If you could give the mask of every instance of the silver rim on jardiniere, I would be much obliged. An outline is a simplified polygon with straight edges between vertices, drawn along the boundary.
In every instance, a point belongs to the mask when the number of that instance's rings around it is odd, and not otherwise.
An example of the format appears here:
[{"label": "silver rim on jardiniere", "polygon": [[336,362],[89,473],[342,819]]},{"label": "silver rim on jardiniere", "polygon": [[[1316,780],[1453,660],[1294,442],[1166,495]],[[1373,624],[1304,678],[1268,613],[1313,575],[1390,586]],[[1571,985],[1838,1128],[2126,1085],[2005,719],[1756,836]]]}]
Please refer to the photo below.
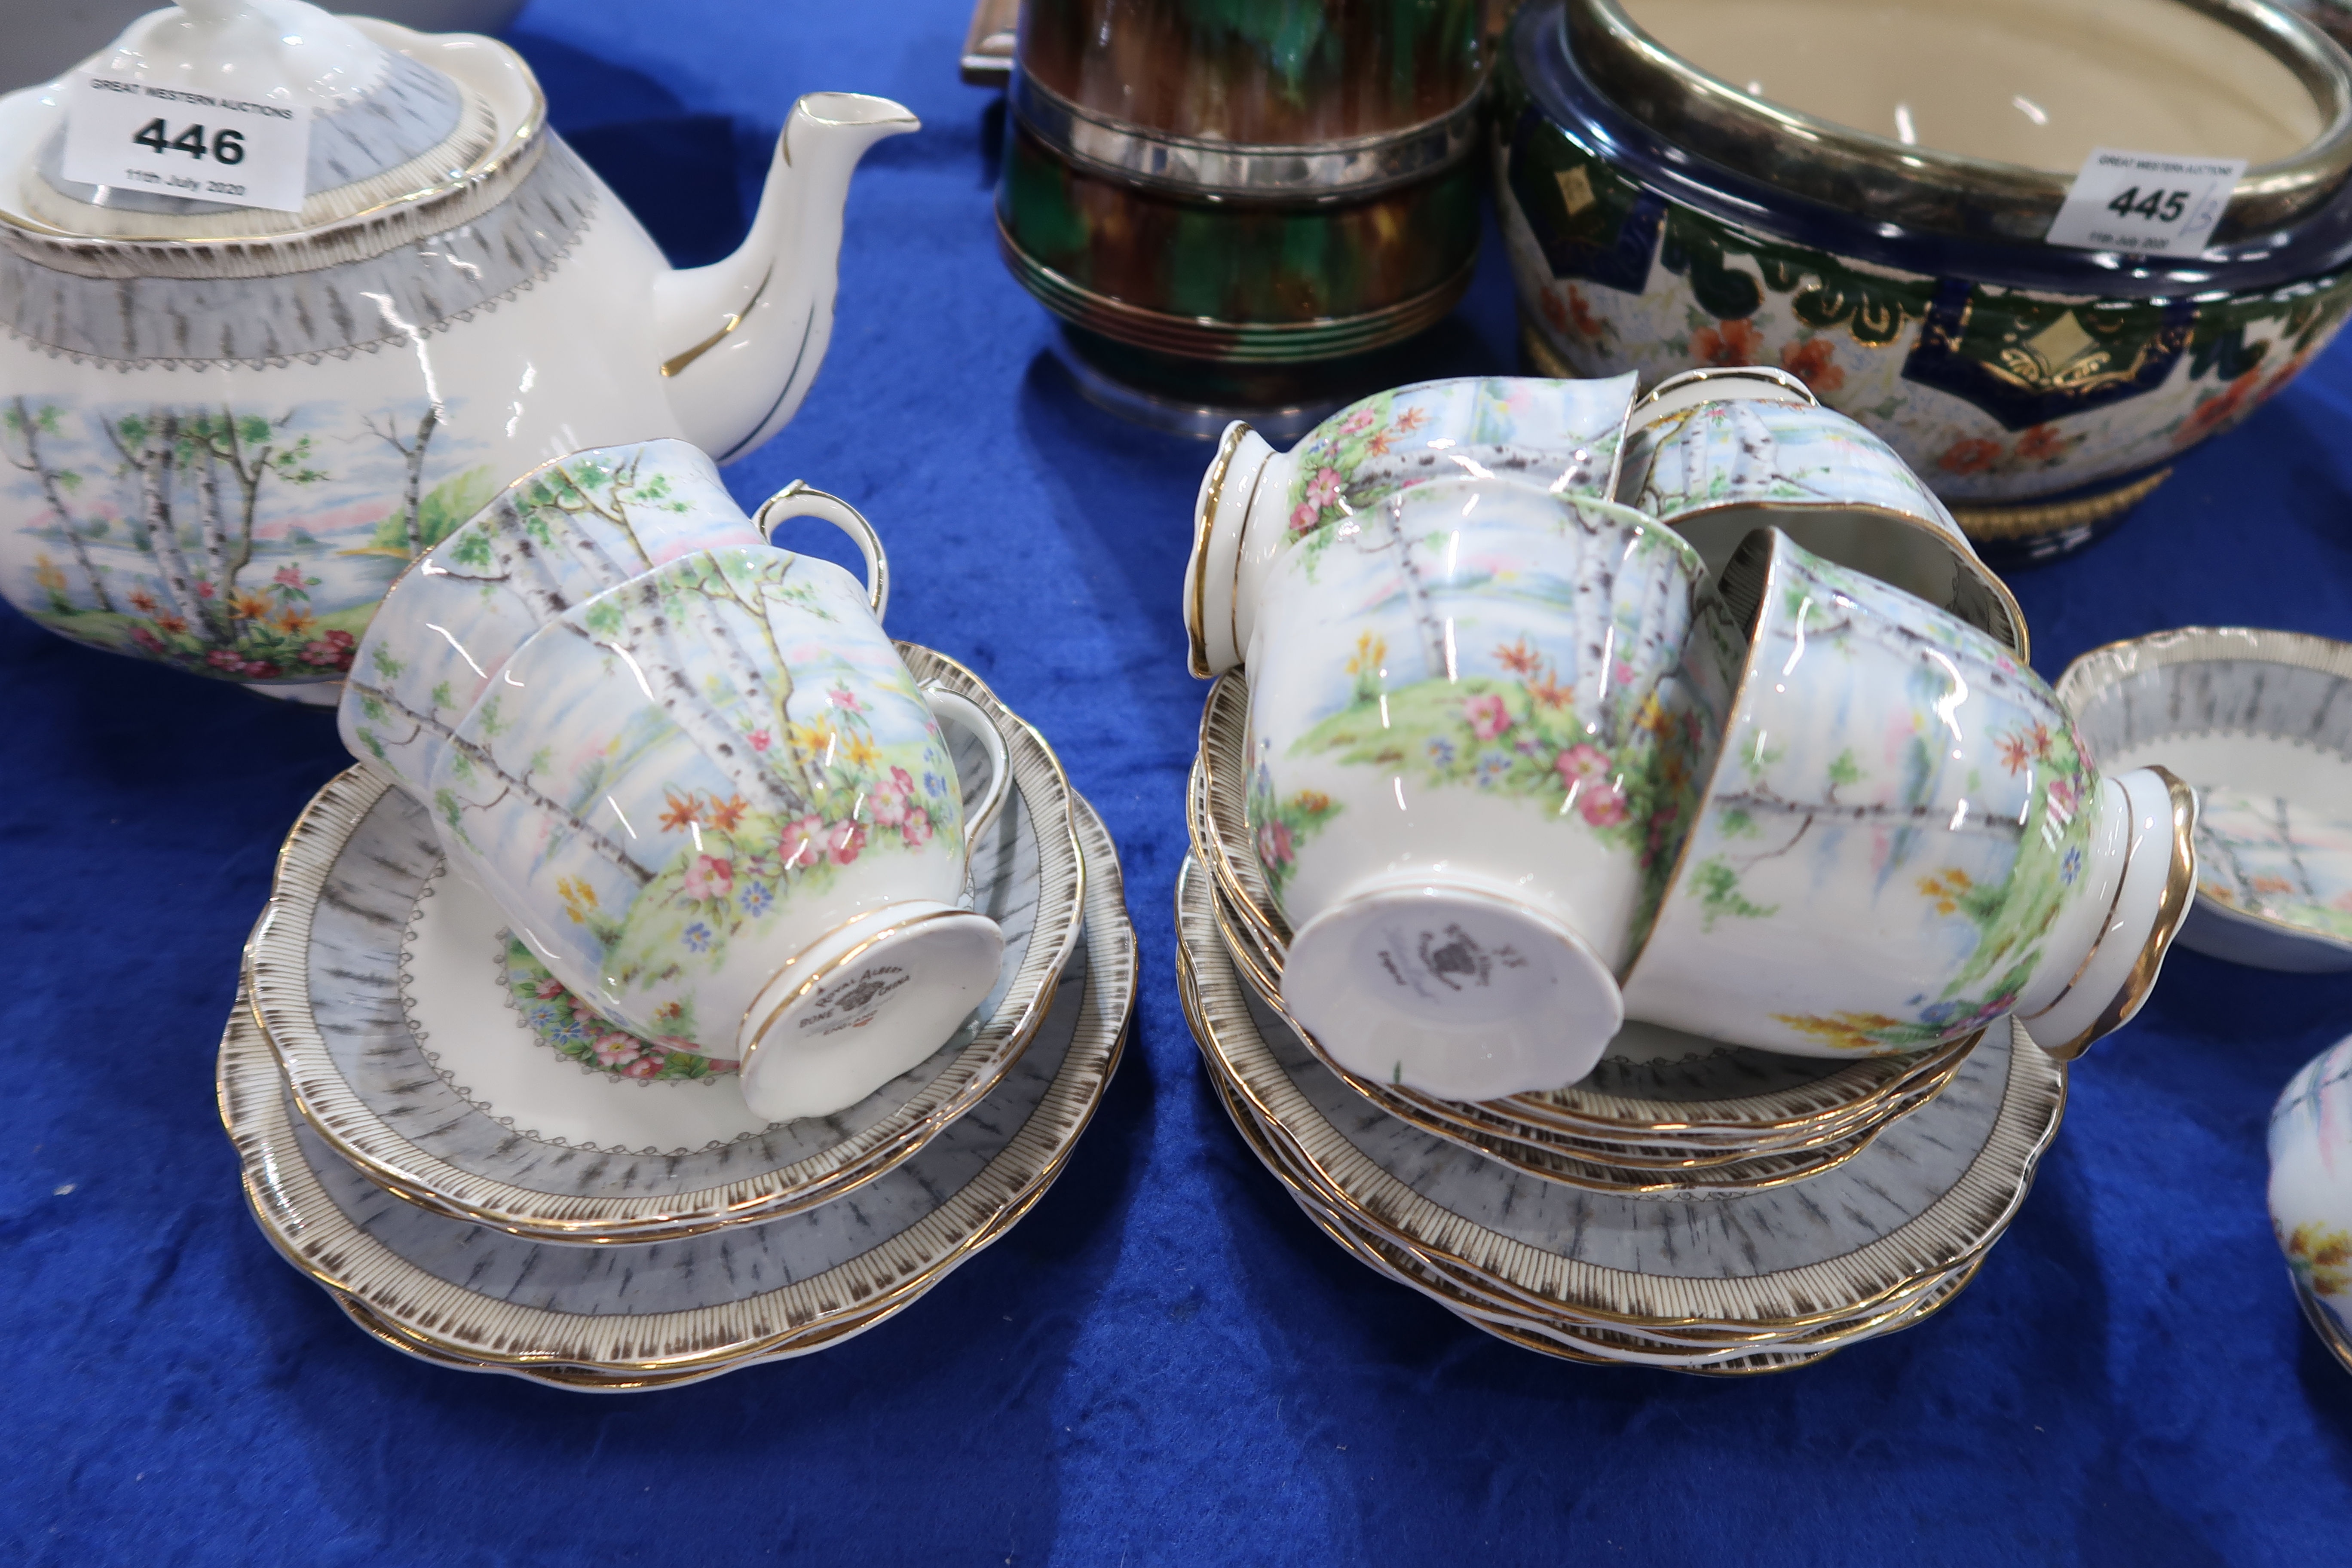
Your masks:
[{"label": "silver rim on jardiniere", "polygon": [[[2322,696],[2315,712],[2275,713],[2278,705],[2292,700],[2304,675],[2352,686],[2352,644],[2294,632],[2255,628],[2189,626],[2095,647],[2071,662],[2053,687],[2084,735],[2084,743],[2102,756],[2154,747],[2168,738],[2239,732],[2274,737],[2300,745],[2314,743],[2333,699]],[[2189,911],[2183,944],[2200,948],[2194,926],[2205,922],[2223,922],[2311,955],[2311,970],[2352,967],[2352,940],[2276,917],[2199,896]],[[2145,681],[2152,686],[2138,701],[2133,689]]]},{"label": "silver rim on jardiniere", "polygon": [[[218,1080],[223,1118],[239,1149],[248,1194],[263,1230],[296,1267],[330,1290],[352,1297],[400,1336],[443,1358],[491,1366],[655,1375],[724,1369],[843,1337],[851,1327],[904,1305],[1008,1228],[1053,1182],[1087,1124],[1116,1066],[1135,994],[1135,950],[1113,848],[1097,816],[1077,802],[1090,868],[1081,982],[1067,988],[1039,1043],[997,1090],[918,1159],[846,1202],[753,1226],[674,1241],[584,1248],[521,1240],[406,1205],[373,1189],[293,1113],[286,1080],[243,1007],[232,1016],[223,1045]],[[620,1295],[654,1295],[663,1280],[748,1293],[677,1310],[614,1310]],[[866,1232],[873,1243],[802,1274],[788,1253],[802,1239],[837,1254]],[[378,1237],[391,1233],[442,1266],[439,1273]],[[907,1222],[886,1236],[868,1210]],[[823,1239],[828,1224],[850,1234],[849,1243]],[[467,1286],[496,1278],[504,1294]]]},{"label": "silver rim on jardiniere", "polygon": [[[1949,1080],[1977,1042],[1975,1037],[1928,1051],[1847,1061],[1794,1058],[1735,1047],[1684,1063],[1604,1062],[1582,1084],[1489,1102],[1481,1107],[1486,1120],[1517,1124],[1537,1140],[1550,1132],[1623,1148],[1627,1165],[1646,1163],[1643,1149],[1690,1150],[1728,1160],[1810,1148],[1839,1141],[1891,1118],[1895,1105]],[[1197,853],[1272,973],[1278,975],[1289,935],[1250,845],[1245,816],[1248,690],[1244,671],[1231,671],[1215,680],[1204,704],[1195,767],[1199,782],[1188,795],[1188,816]],[[1453,1103],[1399,1088],[1348,1080],[1363,1093],[1412,1102],[1435,1120],[1446,1120]]]},{"label": "silver rim on jardiniere", "polygon": [[1591,1193],[1538,1181],[1407,1126],[1360,1099],[1256,1002],[1231,965],[1213,924],[1208,879],[1189,863],[1178,884],[1178,936],[1195,973],[1206,1045],[1289,1157],[1365,1223],[1526,1299],[1535,1309],[1638,1326],[1804,1327],[1850,1316],[1981,1254],[2012,1217],[2063,1110],[2064,1070],[2014,1029],[1974,1053],[1935,1105],[1896,1125],[1845,1167],[1789,1188],[1685,1200]]},{"label": "silver rim on jardiniere", "polygon": [[[962,666],[914,644],[899,645],[911,671],[977,703],[997,725],[1013,759],[1018,808],[999,815],[996,875],[977,902],[1007,927],[1009,968],[992,1008],[961,1048],[941,1052],[835,1117],[781,1123],[716,1147],[608,1148],[570,1145],[475,1103],[417,1033],[410,1008],[410,930],[442,862],[420,808],[356,768],[331,782],[301,816],[281,850],[273,896],[247,949],[255,1017],[287,1073],[303,1116],[336,1152],[383,1187],[424,1207],[535,1239],[590,1243],[677,1238],[813,1208],[883,1175],[980,1101],[1018,1058],[1045,1016],[1083,916],[1085,884],[1066,781],[1048,745]],[[631,1086],[726,1092],[725,1083]],[[331,986],[313,985],[314,973],[332,973]]]}]

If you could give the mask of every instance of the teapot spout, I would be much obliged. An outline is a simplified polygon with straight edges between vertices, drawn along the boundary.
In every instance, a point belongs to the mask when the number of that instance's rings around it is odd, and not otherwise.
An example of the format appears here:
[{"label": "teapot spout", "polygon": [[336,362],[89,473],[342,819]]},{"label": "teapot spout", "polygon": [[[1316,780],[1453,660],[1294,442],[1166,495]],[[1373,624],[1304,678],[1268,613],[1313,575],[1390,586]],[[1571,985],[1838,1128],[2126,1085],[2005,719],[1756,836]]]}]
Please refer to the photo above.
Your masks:
[{"label": "teapot spout", "polygon": [[860,94],[813,93],[797,100],[780,134],[756,216],[746,239],[732,256],[707,267],[667,272],[656,280],[654,306],[665,391],[686,437],[724,464],[749,452],[791,421],[824,359],[832,329],[844,207],[850,177],[866,151],[882,139],[920,129],[917,116],[898,102]]}]

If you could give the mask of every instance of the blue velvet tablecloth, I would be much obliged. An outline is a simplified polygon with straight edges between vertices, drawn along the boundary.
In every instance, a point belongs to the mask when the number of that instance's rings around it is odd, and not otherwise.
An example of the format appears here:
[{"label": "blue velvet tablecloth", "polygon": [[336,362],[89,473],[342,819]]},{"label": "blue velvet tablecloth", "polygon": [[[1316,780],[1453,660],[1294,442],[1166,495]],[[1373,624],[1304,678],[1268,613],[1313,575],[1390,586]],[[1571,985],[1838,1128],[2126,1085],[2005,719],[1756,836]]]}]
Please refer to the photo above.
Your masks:
[{"label": "blue velvet tablecloth", "polygon": [[[852,193],[833,353],[797,422],[729,474],[747,503],[798,476],[854,500],[887,535],[898,573],[891,628],[965,659],[1046,734],[1119,839],[1145,961],[1128,1059],[1065,1176],[1020,1226],[892,1323],[825,1353],[656,1395],[601,1399],[422,1366],[367,1341],[254,1230],[212,1102],[213,1052],[279,837],[310,792],[344,764],[330,718],[68,645],[0,610],[0,1139],[1,1561],[43,1563],[563,1564],[1412,1563],[2290,1564],[2339,1560],[2352,1543],[2352,1384],[2301,1324],[2264,1215],[2263,1126],[2292,1069],[2352,1027],[2352,977],[2274,976],[2177,952],[2148,1010],[2076,1068],[2067,1120],[2022,1214],[1968,1292],[1932,1322],[1790,1375],[1737,1384],[1562,1364],[1504,1345],[1349,1261],[1310,1227],[1239,1142],[1204,1084],[1174,993],[1171,887],[1185,847],[1181,787],[1203,689],[1186,676],[1177,597],[1202,446],[1138,431],[1085,405],[1047,353],[1049,321],[999,265],[989,213],[996,97],[957,82],[962,0],[852,5],[744,0],[540,0],[511,36],[548,80],[554,118],[687,262],[727,249],[782,115],[801,90],[866,89],[906,100],[927,128],[875,151]],[[2014,575],[2045,675],[2095,644],[2180,624],[2250,624],[2352,637],[2352,346],[2341,345],[2241,430],[2200,448],[2119,532],[2071,561]],[[1495,247],[1441,352],[1462,369],[1511,366],[1509,283]]]}]

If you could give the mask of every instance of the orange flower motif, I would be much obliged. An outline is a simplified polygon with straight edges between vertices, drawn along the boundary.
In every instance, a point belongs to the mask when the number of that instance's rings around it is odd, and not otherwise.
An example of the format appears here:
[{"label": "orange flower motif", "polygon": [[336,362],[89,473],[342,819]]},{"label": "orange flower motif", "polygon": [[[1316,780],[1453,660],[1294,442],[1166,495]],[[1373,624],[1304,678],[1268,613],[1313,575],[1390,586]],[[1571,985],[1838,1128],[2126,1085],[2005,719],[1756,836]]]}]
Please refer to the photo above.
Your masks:
[{"label": "orange flower motif", "polygon": [[1727,320],[1693,333],[1690,342],[1690,356],[1706,365],[1726,366],[1759,363],[1763,351],[1762,333],[1753,323],[1744,320]]},{"label": "orange flower motif", "polygon": [[2260,376],[2259,370],[2250,370],[2231,382],[2226,388],[2200,403],[2182,422],[2172,438],[2176,447],[2186,447],[2234,425],[2260,401],[2254,395]]},{"label": "orange flower motif", "polygon": [[1973,888],[1972,879],[1961,868],[1948,868],[1937,874],[1917,879],[1917,889],[1935,902],[1938,914],[1949,915],[1958,911],[1959,902]]},{"label": "orange flower motif", "polygon": [[659,815],[659,825],[664,831],[678,831],[702,823],[702,805],[691,793],[682,798],[674,793],[666,792],[667,807]]},{"label": "orange flower motif", "polygon": [[1493,657],[1504,668],[1523,676],[1533,674],[1541,665],[1540,656],[1528,646],[1527,639],[1523,634],[1514,644],[1497,647]]},{"label": "orange flower motif", "polygon": [[722,832],[733,832],[749,808],[749,803],[739,795],[732,795],[724,803],[718,802],[715,797],[707,805],[708,825]]},{"label": "orange flower motif", "polygon": [[163,631],[175,635],[186,632],[188,624],[184,618],[175,615],[159,615],[154,617],[154,624]]},{"label": "orange flower motif", "polygon": [[231,595],[230,608],[234,616],[251,621],[260,621],[268,616],[272,608],[272,600],[265,595],[246,590],[239,590]]},{"label": "orange flower motif", "polygon": [[144,589],[134,590],[129,598],[131,605],[142,613],[152,616],[161,607],[153,595]]},{"label": "orange flower motif", "polygon": [[2294,890],[2293,883],[2286,879],[2273,874],[2263,874],[2252,877],[2249,880],[2250,887],[2256,893],[2268,895],[2284,894]]},{"label": "orange flower motif", "polygon": [[303,635],[316,620],[315,616],[297,605],[289,605],[280,610],[271,623],[281,630],[290,635]]},{"label": "orange flower motif", "polygon": [[2005,769],[2011,774],[2018,773],[2027,765],[2031,753],[2027,739],[2021,735],[2009,735],[2000,738],[2000,759]]},{"label": "orange flower motif", "polygon": [[1402,434],[1409,434],[1420,429],[1428,418],[1426,412],[1419,407],[1412,407],[1395,417],[1392,426],[1395,431]]},{"label": "orange flower motif", "polygon": [[1965,475],[1979,472],[1990,467],[2000,459],[2001,453],[1999,442],[1982,438],[1965,438],[1953,444],[1938,459],[1938,466],[1948,472]]},{"label": "orange flower motif", "polygon": [[1804,342],[1784,345],[1780,356],[1783,368],[1799,377],[1814,394],[1825,395],[1838,390],[1844,382],[1843,370],[1833,363],[1834,344],[1826,337],[1815,337]]},{"label": "orange flower motif", "polygon": [[2032,427],[2018,438],[2013,453],[2018,459],[2032,462],[2053,460],[2062,456],[2073,442],[2061,435],[2053,425],[2044,423]]},{"label": "orange flower motif", "polygon": [[1528,693],[1537,704],[1549,709],[1567,709],[1573,705],[1573,689],[1558,683],[1556,670],[1548,670],[1541,677],[1530,679],[1528,684]]}]

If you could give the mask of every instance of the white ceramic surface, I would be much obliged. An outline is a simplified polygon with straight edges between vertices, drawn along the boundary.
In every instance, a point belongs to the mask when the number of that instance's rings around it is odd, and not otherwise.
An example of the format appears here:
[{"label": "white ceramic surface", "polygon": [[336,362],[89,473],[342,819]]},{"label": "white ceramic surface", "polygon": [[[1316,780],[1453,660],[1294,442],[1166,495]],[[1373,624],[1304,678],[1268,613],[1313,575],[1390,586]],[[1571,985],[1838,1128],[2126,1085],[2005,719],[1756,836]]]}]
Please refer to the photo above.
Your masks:
[{"label": "white ceramic surface", "polygon": [[1702,566],[1682,540],[1635,510],[1489,477],[1427,479],[1300,540],[1274,563],[1250,649],[1250,826],[1261,863],[1292,931],[1283,992],[1295,1013],[1352,1072],[1452,1099],[1484,1100],[1583,1078],[1622,1021],[1615,978],[1641,945],[1711,748],[1716,723],[1675,678]]},{"label": "white ceramic surface", "polygon": [[1769,8],[1738,0],[1622,0],[1633,22],[1682,58],[1757,96],[1882,138],[2071,175],[2095,146],[2262,163],[2291,155],[2324,129],[2309,94],[2282,63],[2247,37],[2175,0],[1979,0],[1963,10],[1937,0],[1879,0],[1866,13],[1836,0],[1780,0]]},{"label": "white ceramic surface", "polygon": [[[582,1016],[574,998],[512,934],[497,907],[448,869],[422,807],[357,768],[331,782],[288,836],[268,909],[247,949],[255,1008],[309,1118],[342,1157],[420,1205],[539,1240],[596,1242],[672,1238],[770,1218],[832,1199],[895,1165],[984,1096],[1031,1039],[1077,934],[1086,876],[1070,825],[1071,795],[1050,751],[966,671],[925,648],[908,647],[913,667],[984,705],[1012,750],[1017,787],[1008,807],[972,841],[971,903],[1004,932],[1004,958],[989,997],[930,1057],[856,1104],[824,1118],[771,1123],[751,1112],[722,1066]],[[961,771],[977,782],[989,765],[980,739],[956,731]]]},{"label": "white ceramic surface", "polygon": [[2111,770],[2160,763],[2187,780],[2199,792],[2198,897],[2179,939],[2184,946],[2232,962],[2292,973],[2352,970],[2352,645],[2302,634],[2239,627],[2188,627],[2099,648],[2074,661],[2057,685],[2084,740]]},{"label": "white ceramic surface", "polygon": [[823,359],[831,331],[842,206],[854,165],[876,141],[918,128],[901,105],[852,94],[810,94],[790,110],[751,232],[737,254],[705,268],[674,271],[627,210],[547,127],[540,89],[518,55],[493,40],[354,20],[345,30],[417,100],[453,104],[457,124],[440,152],[313,194],[301,216],[210,206],[193,212],[81,202],[41,172],[63,122],[58,85],[0,98],[0,436],[17,468],[0,493],[0,593],[49,629],[87,643],[272,689],[341,678],[376,602],[403,564],[527,469],[582,448],[677,436],[728,462],[791,419]]},{"label": "white ceramic surface", "polygon": [[1629,424],[1615,497],[1675,527],[1716,572],[1754,527],[1776,526],[1815,554],[1889,583],[1983,630],[2023,658],[2028,651],[2024,617],[2006,584],[1980,562],[1948,508],[1875,434],[1820,403],[1799,377],[1772,366],[1694,370],[1666,378],[1635,405]]},{"label": "white ceramic surface", "polygon": [[2274,1235],[2286,1258],[2294,1286],[2314,1324],[2352,1371],[2352,1037],[2346,1038],[2308,1063],[2286,1084],[2272,1113],[2268,1135],[2270,1164],[2268,1200]]},{"label": "white ceramic surface", "polygon": [[564,613],[520,647],[450,736],[427,786],[436,828],[456,866],[488,891],[552,974],[612,1022],[679,1049],[742,1062],[741,1089],[754,1111],[772,1120],[823,1114],[854,1101],[928,1055],[986,993],[1003,949],[994,923],[959,906],[967,859],[957,772],[930,709],[959,711],[992,746],[992,802],[1011,782],[1001,742],[984,719],[955,695],[921,692],[869,610],[866,588],[832,564],[757,545],[704,552],[669,563]]},{"label": "white ceramic surface", "polygon": [[362,640],[338,710],[343,743],[365,765],[421,799],[449,733],[528,637],[576,605],[661,564],[711,547],[759,544],[761,537],[725,489],[706,454],[674,438],[574,454],[516,479],[483,510],[418,557],[392,584]]},{"label": "white ceramic surface", "polygon": [[1501,477],[1561,495],[1607,499],[1614,486],[1626,414],[1636,383],[1631,374],[1597,382],[1522,378],[1462,378],[1412,384],[1362,399],[1329,417],[1281,455],[1242,422],[1230,426],[1196,497],[1194,548],[1185,578],[1184,603],[1195,675],[1209,677],[1234,667],[1250,654],[1261,600],[1276,561],[1295,545],[1307,544],[1400,490],[1440,477]]},{"label": "white ceramic surface", "polygon": [[[1777,531],[1759,531],[1737,552],[1721,577],[1725,605],[1749,637],[1720,752],[1647,947],[1625,984],[1628,1014],[1714,1038],[1803,1056],[1899,1054],[1955,1041],[2014,1011],[2047,1047],[2073,1052],[2128,1017],[2145,995],[2187,895],[2174,871],[2185,860],[2165,783],[2148,773],[2130,790],[2098,774],[2054,694],[1990,637],[1899,590],[1810,554]],[[1694,639],[1694,647],[1729,654],[1737,644]]]},{"label": "white ceramic surface", "polygon": [[1205,881],[1190,870],[1179,885],[1179,935],[1200,1008],[1198,1037],[1215,1075],[1238,1090],[1331,1203],[1349,1209],[1354,1222],[1553,1319],[1630,1322],[1650,1332],[1695,1334],[1714,1328],[1770,1339],[1797,1335],[1917,1289],[1983,1256],[2018,1210],[2064,1104],[2064,1069],[2007,1029],[1995,1028],[1936,1101],[1888,1130],[1854,1160],[1812,1181],[1780,1189],[1703,1200],[1598,1194],[1548,1184],[1415,1130],[1366,1104],[1248,994],[1218,945]]},{"label": "white ceramic surface", "polygon": [[1115,855],[1097,817],[1078,802],[1088,870],[1085,936],[1036,1040],[983,1102],[940,1132],[905,1165],[843,1199],[780,1220],[678,1240],[589,1247],[555,1246],[512,1237],[402,1202],[343,1163],[302,1119],[242,1007],[225,1038],[218,1079],[223,1118],[237,1145],[256,1219],[289,1261],[324,1287],[355,1299],[406,1342],[400,1348],[478,1367],[541,1371],[550,1381],[587,1389],[647,1386],[832,1344],[901,1308],[1003,1233],[1058,1174],[1116,1067],[1135,988],[1134,936],[1125,917]]}]

